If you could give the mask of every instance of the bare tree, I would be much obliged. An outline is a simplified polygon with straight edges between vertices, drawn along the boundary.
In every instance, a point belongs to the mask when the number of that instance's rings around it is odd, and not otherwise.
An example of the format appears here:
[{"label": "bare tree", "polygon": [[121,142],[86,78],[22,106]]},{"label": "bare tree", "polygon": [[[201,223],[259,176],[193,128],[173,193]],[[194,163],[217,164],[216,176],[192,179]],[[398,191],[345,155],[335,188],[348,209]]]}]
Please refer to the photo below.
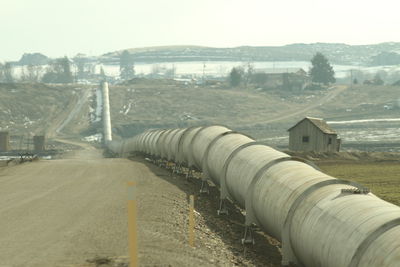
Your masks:
[{"label": "bare tree", "polygon": [[13,67],[11,63],[10,62],[6,62],[4,66],[4,71],[3,69],[4,75],[4,81],[7,83],[13,83],[14,81]]},{"label": "bare tree", "polygon": [[26,73],[25,72],[25,67],[23,66],[21,66],[20,73],[20,81],[23,82],[28,82],[28,78]]},{"label": "bare tree", "polygon": [[219,75],[222,77],[226,77],[226,76],[228,72],[228,71],[227,67],[223,65],[219,65],[218,68]]},{"label": "bare tree", "polygon": [[158,64],[152,64],[151,69],[151,75],[153,78],[160,74],[162,67]]},{"label": "bare tree", "polygon": [[166,77],[174,79],[176,74],[176,68],[174,64],[170,67],[172,68],[167,68],[165,71],[165,75]]},{"label": "bare tree", "polygon": [[393,71],[389,74],[389,78],[388,76],[387,80],[390,84],[391,82],[391,84],[396,82],[400,80],[400,71],[399,71],[395,70],[397,71]]},{"label": "bare tree", "polygon": [[34,83],[38,82],[43,70],[43,67],[40,65],[29,64],[26,68],[26,81]]},{"label": "bare tree", "polygon": [[97,73],[96,72],[96,64],[94,63],[89,63],[87,68],[87,72],[89,75]]},{"label": "bare tree", "polygon": [[55,60],[51,63],[47,69],[46,73],[43,75],[42,80],[45,83],[71,83],[73,82],[73,78],[70,65],[69,59],[66,57],[62,58],[60,58]]},{"label": "bare tree", "polygon": [[3,65],[0,61],[0,82],[4,80],[4,63]]},{"label": "bare tree", "polygon": [[251,78],[254,72],[254,67],[253,63],[249,62],[244,66],[242,67],[243,71],[243,80],[245,87],[246,89],[248,84],[251,80]]},{"label": "bare tree", "polygon": [[88,61],[85,55],[80,53],[73,58],[73,62],[77,69],[77,78],[84,78],[85,74],[86,65]]},{"label": "bare tree", "polygon": [[362,72],[361,70],[355,69],[351,69],[347,76],[347,78],[351,84],[352,81],[354,85],[354,79],[358,80],[357,81],[357,83],[361,83],[366,79],[367,79],[366,73]]},{"label": "bare tree", "polygon": [[133,55],[130,54],[129,51],[125,50],[121,53],[120,58],[120,78],[123,80],[128,80],[134,78],[135,74],[134,63],[133,59]]}]

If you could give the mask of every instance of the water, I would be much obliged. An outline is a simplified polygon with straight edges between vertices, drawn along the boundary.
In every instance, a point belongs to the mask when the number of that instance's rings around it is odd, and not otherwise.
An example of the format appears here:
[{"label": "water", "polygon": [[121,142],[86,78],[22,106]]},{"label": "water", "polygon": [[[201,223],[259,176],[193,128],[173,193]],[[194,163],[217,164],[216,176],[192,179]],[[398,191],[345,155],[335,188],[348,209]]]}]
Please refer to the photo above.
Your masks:
[{"label": "water", "polygon": [[[238,61],[234,62],[230,61],[194,61],[192,62],[178,62],[156,63],[135,63],[135,71],[137,75],[146,75],[151,73],[156,69],[160,69],[161,73],[168,69],[174,68],[176,76],[189,75],[202,78],[203,74],[207,76],[226,77],[233,67],[242,66],[246,66],[248,62],[242,62]],[[303,70],[308,71],[311,64],[307,61],[264,61],[262,62],[251,62],[251,63],[255,69],[266,69],[269,71],[287,72],[289,70],[302,68]],[[368,73],[375,73],[378,71],[383,70],[390,72],[400,71],[400,66],[388,66],[370,67],[354,65],[338,65],[332,64],[336,78],[344,78],[350,76],[350,70],[359,70]],[[104,65],[98,64],[95,68],[96,73],[100,74],[100,69],[102,66],[107,76],[119,77],[119,65]],[[21,74],[21,67],[16,67],[14,70],[15,77],[19,78]],[[73,72],[77,71],[72,67]],[[42,67],[46,70],[46,65]]]}]

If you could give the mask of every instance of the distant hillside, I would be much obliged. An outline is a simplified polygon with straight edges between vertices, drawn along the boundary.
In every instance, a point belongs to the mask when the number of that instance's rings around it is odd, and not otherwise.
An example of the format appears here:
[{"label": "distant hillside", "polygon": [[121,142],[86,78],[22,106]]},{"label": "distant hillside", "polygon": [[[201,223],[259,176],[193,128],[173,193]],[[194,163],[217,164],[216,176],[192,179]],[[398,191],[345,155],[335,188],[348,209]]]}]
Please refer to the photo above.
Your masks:
[{"label": "distant hillside", "polygon": [[[163,46],[136,48],[126,48],[134,57],[134,61],[140,63],[162,63],[171,62],[212,61],[250,62],[265,61],[309,61],[315,53],[320,52],[327,56],[330,62],[334,64],[347,65],[379,66],[386,65],[400,65],[400,42],[389,42],[385,43],[366,45],[350,45],[339,43],[320,43],[306,44],[300,43],[281,46],[244,46],[229,48],[220,48],[200,46]],[[19,61],[13,62],[16,65],[44,65],[49,63],[51,59],[40,53],[25,53]],[[110,52],[99,56],[84,57],[88,62],[95,63],[100,63],[108,65],[119,65],[119,56],[123,50]]]},{"label": "distant hillside", "polygon": [[50,60],[48,57],[40,53],[25,53],[17,63],[19,65],[47,65]]},{"label": "distant hillside", "polygon": [[395,52],[388,52],[384,51],[386,52],[381,52],[381,53],[377,55],[372,57],[371,64],[373,66],[392,65],[399,65],[400,63],[400,54]]},{"label": "distant hillside", "polygon": [[81,89],[68,85],[51,85],[39,84],[17,83],[8,84],[0,83],[0,130],[5,131],[9,131],[13,135],[25,135],[29,133],[49,134],[49,130],[58,119],[58,116],[62,115],[69,107],[76,97],[77,93]]},{"label": "distant hillside", "polygon": [[[316,52],[321,52],[327,56],[332,63],[339,64],[355,64],[370,65],[374,57],[382,53],[395,53],[400,52],[400,43],[390,42],[386,43],[367,45],[351,45],[336,43],[293,44],[282,46],[265,46],[261,47],[245,46],[230,48],[219,48],[196,46],[166,46],[142,48],[128,49],[134,56],[136,62],[143,62],[147,63],[160,62],[199,61],[309,61]],[[114,51],[101,56],[100,61],[106,64],[118,64],[119,60],[119,54],[123,51]]]}]

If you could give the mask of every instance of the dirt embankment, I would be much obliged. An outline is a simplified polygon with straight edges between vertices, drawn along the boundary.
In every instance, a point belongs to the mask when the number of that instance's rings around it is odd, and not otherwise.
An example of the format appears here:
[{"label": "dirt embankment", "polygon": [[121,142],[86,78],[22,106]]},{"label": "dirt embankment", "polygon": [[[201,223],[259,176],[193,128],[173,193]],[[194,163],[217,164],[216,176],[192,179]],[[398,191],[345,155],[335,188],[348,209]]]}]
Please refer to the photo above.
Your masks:
[{"label": "dirt embankment", "polygon": [[[150,171],[169,184],[177,188],[180,193],[176,195],[171,199],[167,195],[162,199],[160,205],[168,211],[163,211],[163,215],[165,234],[171,235],[180,241],[179,247],[187,247],[188,203],[189,195],[195,195],[195,207],[196,227],[195,225],[196,247],[192,251],[197,254],[197,257],[205,260],[201,266],[280,266],[281,256],[279,247],[280,243],[276,240],[264,234],[260,229],[256,229],[255,236],[255,245],[248,245],[244,246],[240,243],[244,232],[244,223],[245,219],[241,210],[236,206],[228,202],[229,215],[218,215],[217,211],[219,207],[219,190],[213,186],[210,187],[210,194],[200,194],[201,180],[196,178],[192,178],[188,180],[183,176],[173,175],[168,171],[144,160],[140,157],[136,157],[131,160],[145,164]],[[167,230],[171,231],[170,222],[173,222],[173,233],[167,233]],[[163,190],[154,188],[155,192]],[[173,264],[169,266],[180,266]]]},{"label": "dirt embankment", "polygon": [[76,96],[79,94],[83,87],[75,85],[57,85],[18,83],[12,83],[8,84],[0,84],[0,129],[10,131],[11,135],[25,135],[29,133],[38,134],[46,134],[59,118],[61,114],[67,112],[71,103],[75,102]]}]

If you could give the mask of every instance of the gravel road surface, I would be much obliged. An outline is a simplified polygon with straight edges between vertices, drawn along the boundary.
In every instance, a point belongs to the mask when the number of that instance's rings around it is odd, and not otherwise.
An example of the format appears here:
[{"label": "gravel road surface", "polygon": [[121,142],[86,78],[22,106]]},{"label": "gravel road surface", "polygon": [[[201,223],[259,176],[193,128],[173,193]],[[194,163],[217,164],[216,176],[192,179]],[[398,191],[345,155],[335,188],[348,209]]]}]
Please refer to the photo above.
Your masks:
[{"label": "gravel road surface", "polygon": [[128,266],[127,181],[137,181],[138,203],[139,258],[140,266],[278,266],[280,257],[275,246],[268,244],[263,236],[262,245],[258,249],[263,251],[263,256],[255,256],[253,251],[245,257],[239,241],[241,234],[241,226],[225,218],[217,218],[214,207],[208,206],[215,201],[209,197],[197,196],[196,206],[196,247],[192,248],[187,243],[188,194],[197,194],[197,181],[187,182],[184,178],[171,176],[167,171],[154,166],[141,159],[136,160],[103,158],[100,151],[85,145],[83,150],[78,150],[62,159],[34,162],[0,169],[0,237],[2,244],[0,248],[0,266]]}]

